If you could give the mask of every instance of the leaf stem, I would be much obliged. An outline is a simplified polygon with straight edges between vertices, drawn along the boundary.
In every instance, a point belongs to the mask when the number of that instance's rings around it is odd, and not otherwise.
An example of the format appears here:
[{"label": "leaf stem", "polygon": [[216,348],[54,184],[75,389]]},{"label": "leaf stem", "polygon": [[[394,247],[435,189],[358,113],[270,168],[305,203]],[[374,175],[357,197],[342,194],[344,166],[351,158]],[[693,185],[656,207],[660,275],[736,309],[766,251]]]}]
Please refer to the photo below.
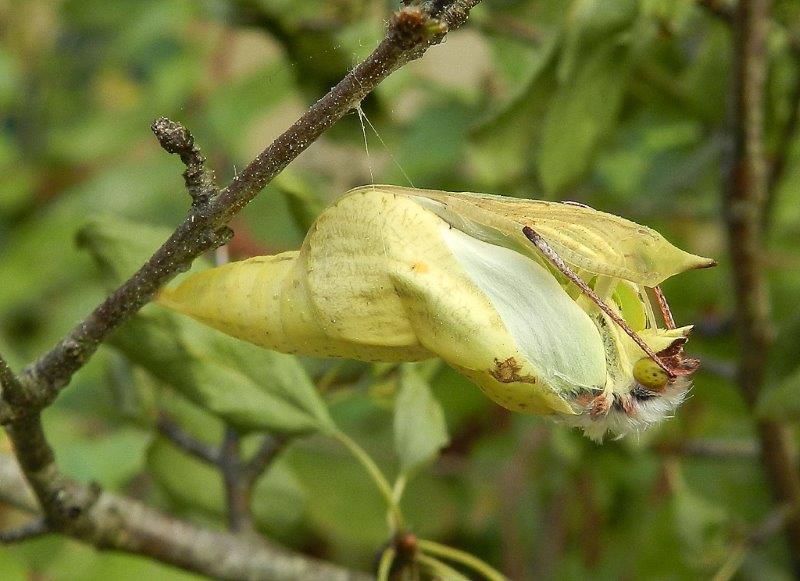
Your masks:
[{"label": "leaf stem", "polygon": [[378,568],[377,577],[377,581],[388,581],[391,570],[391,567],[394,561],[396,554],[396,550],[390,546],[382,553]]},{"label": "leaf stem", "polygon": [[362,465],[370,476],[388,504],[390,528],[394,534],[402,529],[404,520],[402,513],[398,504],[395,500],[393,490],[389,482],[374,461],[363,448],[343,432],[338,430],[331,432],[332,436],[345,446]]},{"label": "leaf stem", "polygon": [[743,544],[741,544],[736,546],[717,573],[713,576],[712,581],[730,581],[738,571],[744,561],[747,554],[747,547]]},{"label": "leaf stem", "polygon": [[504,575],[480,559],[470,554],[460,550],[428,540],[419,539],[418,544],[419,549],[423,552],[456,562],[468,567],[480,574],[489,581],[508,581]]},{"label": "leaf stem", "polygon": [[399,505],[406,486],[408,481],[407,474],[400,474],[396,480],[394,486],[392,490],[392,499],[395,504]]},{"label": "leaf stem", "polygon": [[449,581],[469,581],[469,578],[443,562],[430,556],[420,553],[414,559],[421,565],[425,567],[433,574],[434,578],[441,579],[446,579]]}]

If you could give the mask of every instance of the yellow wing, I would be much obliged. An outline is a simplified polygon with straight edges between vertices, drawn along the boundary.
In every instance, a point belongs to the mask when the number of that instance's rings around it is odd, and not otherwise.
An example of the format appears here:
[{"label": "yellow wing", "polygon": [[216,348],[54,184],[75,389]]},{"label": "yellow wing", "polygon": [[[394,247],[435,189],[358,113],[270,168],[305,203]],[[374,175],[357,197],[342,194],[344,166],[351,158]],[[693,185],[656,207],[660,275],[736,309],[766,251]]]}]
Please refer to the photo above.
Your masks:
[{"label": "yellow wing", "polygon": [[[536,252],[522,233],[523,226],[529,226],[542,236],[567,263],[590,272],[627,280],[650,287],[656,286],[671,276],[690,269],[710,267],[716,264],[713,260],[690,254],[674,246],[656,231],[620,217],[575,204],[528,200],[473,193],[455,193],[390,186],[365,186],[387,192],[434,201],[426,205],[449,223],[473,235],[497,243],[499,238],[505,239],[505,243],[532,255]],[[349,195],[364,189],[360,188]]]},{"label": "yellow wing", "polygon": [[[568,262],[581,269],[651,287],[685,269],[708,266],[713,262],[681,251],[652,230],[618,217],[579,206],[466,193],[452,193],[387,186],[366,186],[347,193],[318,217],[299,251],[233,263],[186,277],[178,286],[163,291],[157,301],[231,335],[281,352],[376,361],[414,361],[438,355],[472,380],[496,402],[518,412],[573,414],[563,395],[568,392],[603,389],[609,379],[604,342],[595,324],[539,262],[541,258],[522,232],[523,225],[532,227]],[[650,341],[660,344],[672,339],[655,334]]]}]

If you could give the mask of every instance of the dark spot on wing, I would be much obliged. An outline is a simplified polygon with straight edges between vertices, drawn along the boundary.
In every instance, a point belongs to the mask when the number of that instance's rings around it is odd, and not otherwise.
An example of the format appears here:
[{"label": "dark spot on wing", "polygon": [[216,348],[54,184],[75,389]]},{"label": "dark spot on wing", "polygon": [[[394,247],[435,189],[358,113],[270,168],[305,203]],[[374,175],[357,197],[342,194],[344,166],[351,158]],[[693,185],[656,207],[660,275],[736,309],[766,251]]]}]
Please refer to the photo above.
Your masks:
[{"label": "dark spot on wing", "polygon": [[531,375],[520,375],[519,372],[522,368],[516,361],[515,357],[510,357],[504,360],[494,359],[495,366],[488,371],[496,380],[502,383],[513,383],[518,382],[536,384],[536,378]]}]

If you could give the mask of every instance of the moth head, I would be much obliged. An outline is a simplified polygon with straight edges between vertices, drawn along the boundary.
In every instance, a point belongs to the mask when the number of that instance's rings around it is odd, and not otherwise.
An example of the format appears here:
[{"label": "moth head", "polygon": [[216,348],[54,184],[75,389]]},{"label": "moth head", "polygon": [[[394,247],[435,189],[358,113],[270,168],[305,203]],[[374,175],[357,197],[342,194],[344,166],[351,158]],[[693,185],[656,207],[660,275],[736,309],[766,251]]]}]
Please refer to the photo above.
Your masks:
[{"label": "moth head", "polygon": [[634,364],[632,372],[635,380],[638,384],[652,391],[657,392],[662,391],[667,385],[670,379],[669,375],[654,361],[649,356],[642,357]]},{"label": "moth head", "polygon": [[671,416],[683,401],[691,387],[690,375],[697,369],[699,362],[686,356],[682,350],[693,327],[667,328],[664,319],[672,320],[667,312],[660,321],[648,289],[626,281],[617,281],[614,289],[607,293],[609,297],[607,303],[651,349],[656,358],[647,355],[628,333],[593,305],[584,305],[596,325],[604,343],[607,372],[607,384],[601,388],[575,390],[566,396],[575,415],[564,415],[561,421],[579,428],[591,439],[599,442],[607,435],[621,437],[632,432],[639,432]]}]

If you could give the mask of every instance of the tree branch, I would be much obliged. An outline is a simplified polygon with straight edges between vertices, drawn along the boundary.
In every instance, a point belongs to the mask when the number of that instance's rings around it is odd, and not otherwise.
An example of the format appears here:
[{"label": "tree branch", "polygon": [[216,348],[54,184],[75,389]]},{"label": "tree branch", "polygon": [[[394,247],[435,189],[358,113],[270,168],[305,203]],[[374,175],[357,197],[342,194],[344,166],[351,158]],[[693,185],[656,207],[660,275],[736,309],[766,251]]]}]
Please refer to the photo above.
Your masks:
[{"label": "tree branch", "polygon": [[[22,383],[36,395],[24,406],[29,410],[44,408],[69,381],[74,373],[84,365],[109,333],[150,301],[159,288],[181,271],[186,270],[197,256],[227,242],[232,234],[226,223],[246,205],[284,168],[323,133],[356,105],[389,74],[411,60],[418,58],[431,46],[440,42],[448,31],[460,26],[467,20],[470,10],[481,0],[455,0],[438,9],[435,17],[423,7],[406,7],[394,14],[384,39],[372,53],[349,73],[294,124],[271,144],[204,207],[193,206],[187,218],[145,264],[51,350],[26,369],[21,377]],[[0,421],[7,423],[11,418],[6,414]]]},{"label": "tree branch", "polygon": [[[768,66],[767,39],[770,14],[770,0],[753,0],[738,4],[733,22],[733,32],[735,53],[733,86],[730,119],[732,143],[727,171],[724,206],[736,298],[736,319],[741,345],[741,351],[737,376],[739,386],[750,409],[754,411],[764,384],[768,353],[773,340],[767,282],[763,266],[763,215],[769,187],[769,172],[765,157],[763,138],[764,125],[765,83]],[[764,469],[778,503],[800,506],[800,477],[792,450],[792,439],[787,427],[777,422],[757,421]],[[795,571],[800,575],[800,514],[795,510],[786,522],[786,535]]]},{"label": "tree branch", "polygon": [[[52,467],[51,476],[71,490],[70,496],[94,497],[79,515],[75,510],[67,528],[59,528],[59,532],[89,543],[100,549],[121,551],[147,556],[185,569],[216,578],[236,580],[246,579],[360,581],[367,581],[372,576],[346,570],[317,560],[291,553],[255,537],[208,530],[173,518],[134,500],[82,486],[63,477]],[[15,483],[21,508],[29,508],[27,499],[31,491],[19,468],[11,457],[0,454],[0,483],[7,484]]]}]

